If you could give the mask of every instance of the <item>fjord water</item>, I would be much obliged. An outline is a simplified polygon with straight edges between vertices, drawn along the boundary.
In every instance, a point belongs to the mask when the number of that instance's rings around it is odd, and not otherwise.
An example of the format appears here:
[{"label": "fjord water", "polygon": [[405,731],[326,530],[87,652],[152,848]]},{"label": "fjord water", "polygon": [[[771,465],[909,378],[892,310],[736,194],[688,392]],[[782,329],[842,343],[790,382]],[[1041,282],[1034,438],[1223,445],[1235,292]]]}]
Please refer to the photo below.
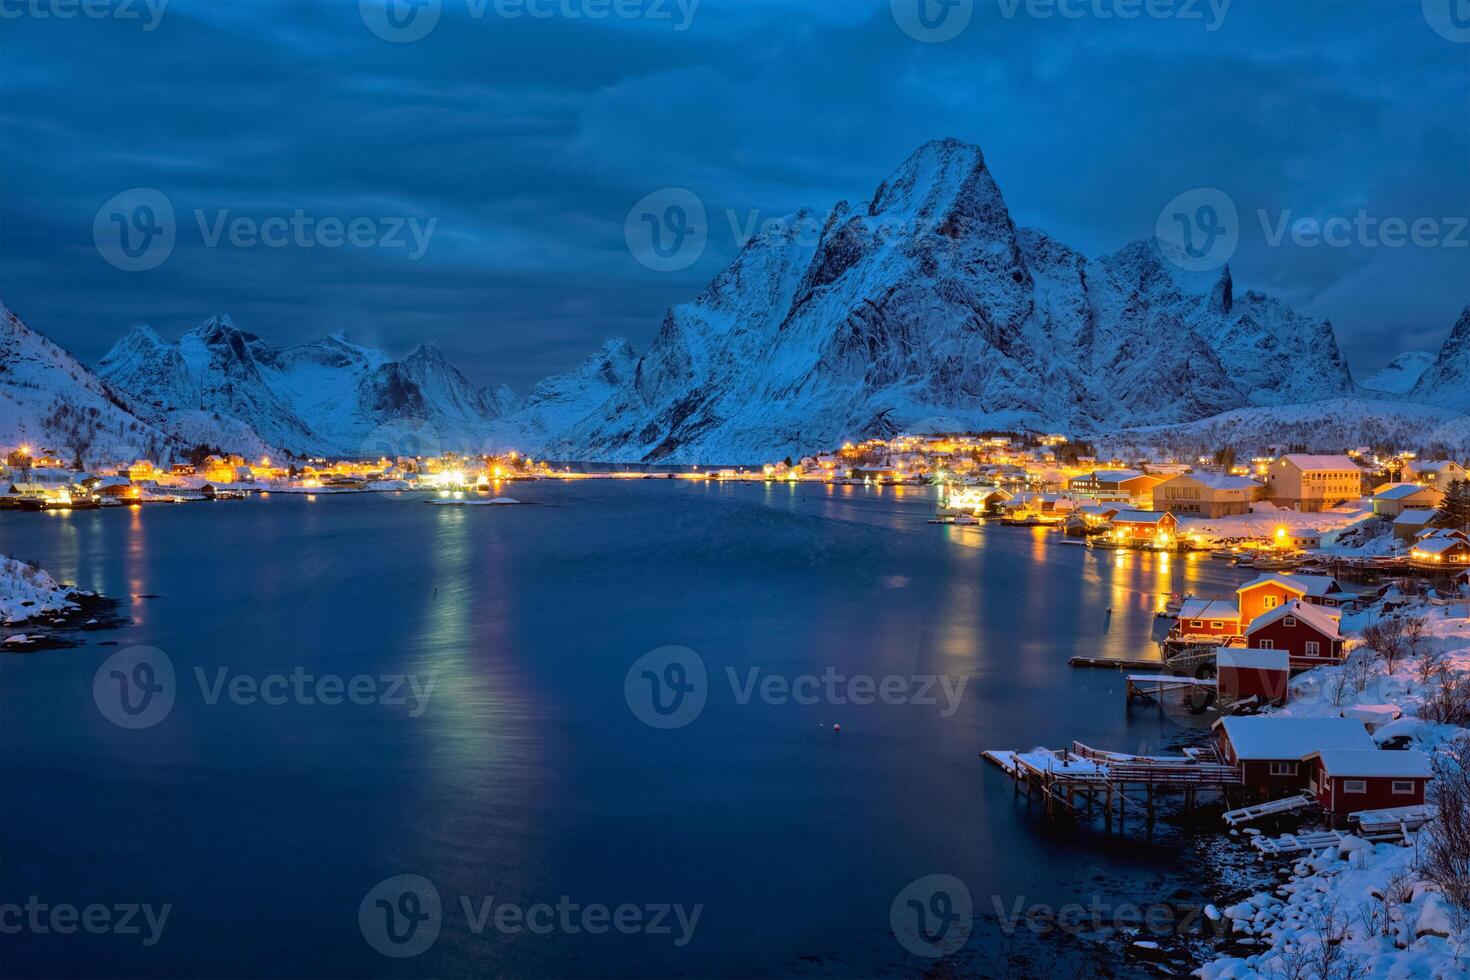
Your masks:
[{"label": "fjord water", "polygon": [[[512,484],[502,490],[537,507],[440,507],[412,494],[297,497],[55,514],[0,513],[0,551],[40,563],[59,578],[121,598],[130,626],[83,635],[79,647],[0,658],[0,902],[172,904],[162,937],[20,932],[2,939],[5,976],[875,976],[919,973],[930,965],[893,938],[889,907],[906,884],[928,874],[954,875],[968,887],[981,920],[957,961],[982,973],[1004,943],[992,914],[1022,904],[1164,900],[1190,878],[1190,846],[1179,839],[1124,849],[1101,833],[1047,825],[977,753],[986,748],[1084,743],[1151,751],[1189,734],[1152,711],[1126,710],[1118,672],[1068,668],[1069,655],[1143,656],[1161,592],[1230,593],[1240,575],[1205,558],[1088,551],[1036,529],[929,526],[933,493],[917,489],[604,481]],[[692,936],[625,934],[474,932],[461,904],[702,905]],[[435,683],[421,715],[408,704],[247,703],[210,695],[223,667],[234,675],[409,675]],[[761,677],[942,675],[965,684],[953,713],[936,687],[937,704],[741,703],[752,667]],[[669,644],[696,650],[709,671],[706,706],[687,727],[662,731],[641,722],[625,700],[624,677],[639,656]],[[379,881],[400,874],[423,875],[443,899],[441,933],[418,957],[389,959],[370,947],[358,925],[359,903]],[[111,723],[93,701],[93,676],[107,656],[137,644],[164,650],[179,680],[173,709],[154,726],[130,731]]]}]

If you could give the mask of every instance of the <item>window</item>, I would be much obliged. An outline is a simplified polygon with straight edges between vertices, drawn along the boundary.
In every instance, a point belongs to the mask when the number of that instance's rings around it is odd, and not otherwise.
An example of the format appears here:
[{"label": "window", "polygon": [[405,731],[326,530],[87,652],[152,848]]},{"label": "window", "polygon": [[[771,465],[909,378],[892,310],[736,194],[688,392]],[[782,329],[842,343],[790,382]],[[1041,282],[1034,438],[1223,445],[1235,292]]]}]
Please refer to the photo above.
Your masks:
[{"label": "window", "polygon": [[1304,644],[1304,655],[1310,657],[1316,657],[1320,656],[1320,643],[1316,641],[1309,641]]},{"label": "window", "polygon": [[1298,763],[1294,762],[1270,762],[1270,775],[1275,776],[1294,776],[1298,774]]},{"label": "window", "polygon": [[1263,606],[1267,609],[1275,609],[1279,604],[1279,597],[1272,595],[1267,595],[1263,597]]},{"label": "window", "polygon": [[1191,626],[1195,628],[1202,628],[1204,624],[1202,620],[1191,620]]},{"label": "window", "polygon": [[1223,629],[1223,621],[1212,621],[1210,625],[1212,629]]},{"label": "window", "polygon": [[1291,615],[1283,618],[1283,623],[1285,627],[1293,628],[1297,626],[1297,619]]},{"label": "window", "polygon": [[1257,649],[1269,650],[1274,649],[1274,641],[1270,639],[1258,639]]},{"label": "window", "polygon": [[1342,789],[1345,794],[1363,794],[1367,792],[1366,780],[1357,779],[1342,780]]},{"label": "window", "polygon": [[1415,793],[1415,783],[1411,780],[1394,780],[1392,783],[1392,793],[1396,795],[1411,795]]}]

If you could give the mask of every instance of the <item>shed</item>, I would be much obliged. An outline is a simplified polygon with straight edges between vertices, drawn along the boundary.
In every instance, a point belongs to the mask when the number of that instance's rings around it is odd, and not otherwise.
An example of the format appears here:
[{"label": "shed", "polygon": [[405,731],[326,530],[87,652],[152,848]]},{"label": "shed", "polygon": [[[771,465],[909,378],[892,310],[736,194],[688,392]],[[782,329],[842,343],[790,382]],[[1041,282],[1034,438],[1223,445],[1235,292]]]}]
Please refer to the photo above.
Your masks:
[{"label": "shed", "polygon": [[1423,804],[1427,782],[1434,777],[1429,757],[1420,750],[1328,749],[1313,753],[1305,759],[1310,773],[1308,788],[1327,813],[1344,814],[1361,810]]},{"label": "shed", "polygon": [[1263,704],[1281,704],[1286,702],[1290,671],[1289,655],[1286,651],[1223,647],[1218,649],[1216,658],[1218,691],[1222,701],[1237,701],[1255,697]]}]

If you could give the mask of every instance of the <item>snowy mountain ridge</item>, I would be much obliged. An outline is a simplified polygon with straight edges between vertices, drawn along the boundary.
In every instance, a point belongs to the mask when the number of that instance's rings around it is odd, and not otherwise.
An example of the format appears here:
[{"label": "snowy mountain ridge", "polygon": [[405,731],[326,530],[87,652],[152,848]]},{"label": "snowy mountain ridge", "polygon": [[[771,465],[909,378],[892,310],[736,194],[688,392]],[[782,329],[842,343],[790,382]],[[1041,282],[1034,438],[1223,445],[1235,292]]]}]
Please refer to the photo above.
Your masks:
[{"label": "snowy mountain ridge", "polygon": [[1110,256],[1090,260],[1039,230],[1016,227],[979,148],[953,139],[923,145],[879,185],[870,203],[835,205],[814,243],[781,231],[801,226],[803,211],[751,242],[698,299],[671,310],[630,385],[569,432],[567,442],[585,458],[674,462],[762,460],[898,430],[1019,427],[1095,432],[1124,426],[1184,422],[1251,405],[1277,405],[1357,394],[1329,322],[1303,316],[1261,292],[1237,293],[1227,266],[1204,295],[1185,292],[1158,242],[1137,242]]},{"label": "snowy mountain ridge", "polygon": [[298,455],[359,455],[381,442],[380,430],[410,421],[429,427],[445,447],[478,449],[488,434],[490,423],[507,409],[507,396],[475,386],[447,361],[437,345],[422,344],[399,362],[380,350],[353,344],[341,333],[306,344],[275,346],[237,328],[228,317],[215,316],[172,343],[163,342],[146,324],[134,328],[96,365],[99,378],[130,394],[145,415],[162,425],[182,412],[202,412],[241,423],[265,441]]},{"label": "snowy mountain ridge", "polygon": [[[472,384],[430,343],[399,359],[336,334],[310,343],[276,347],[216,316],[169,344],[144,324],[124,335],[98,365],[95,376],[7,314],[8,348],[0,350],[0,393],[10,396],[24,433],[77,442],[76,424],[55,420],[56,400],[96,409],[101,433],[116,447],[206,442],[246,453],[279,448],[298,455],[355,456],[452,448],[468,452],[515,448],[540,457],[620,462],[753,463],[902,431],[1024,428],[1096,435],[1143,429],[1219,435],[1270,443],[1276,427],[1317,419],[1317,436],[1351,427],[1325,425],[1327,412],[1362,410],[1379,430],[1412,433],[1438,418],[1447,424],[1470,409],[1470,306],[1432,363],[1404,355],[1368,383],[1390,386],[1377,392],[1354,382],[1328,320],[1305,316],[1261,292],[1237,289],[1230,270],[1190,272],[1157,239],[1133,242],[1111,255],[1089,259],[1040,230],[1016,226],[979,148],[953,139],[923,145],[881,182],[866,203],[839,202],[825,214],[805,208],[763,228],[695,299],[668,310],[656,338],[640,357],[624,340],[610,341],[574,369],[541,382],[524,398]],[[47,396],[16,393],[12,364],[48,363]]]},{"label": "snowy mountain ridge", "polygon": [[1435,353],[1424,351],[1406,351],[1396,356],[1384,367],[1360,383],[1365,390],[1396,395],[1408,394],[1428,367],[1436,360]]}]

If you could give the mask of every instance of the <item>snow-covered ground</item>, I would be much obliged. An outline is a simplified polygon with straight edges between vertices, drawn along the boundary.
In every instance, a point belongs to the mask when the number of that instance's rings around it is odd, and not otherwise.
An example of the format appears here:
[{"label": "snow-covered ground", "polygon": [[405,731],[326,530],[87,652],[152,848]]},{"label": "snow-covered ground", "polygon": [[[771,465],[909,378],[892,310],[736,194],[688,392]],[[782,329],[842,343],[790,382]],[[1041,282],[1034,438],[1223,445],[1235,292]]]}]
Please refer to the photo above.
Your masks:
[{"label": "snow-covered ground", "polygon": [[[1286,977],[1363,978],[1459,978],[1470,976],[1470,910],[1454,907],[1425,876],[1422,864],[1429,829],[1418,831],[1415,847],[1367,842],[1355,837],[1297,861],[1288,880],[1272,891],[1262,891],[1223,910],[1233,936],[1250,937],[1262,944],[1260,953],[1215,959],[1195,971],[1203,980]],[[1446,677],[1470,679],[1470,602],[1453,606],[1412,605],[1407,611],[1425,616],[1426,627],[1419,655],[1406,657],[1391,674],[1371,651],[1359,646],[1343,665],[1308,671],[1293,680],[1289,702],[1278,713],[1301,717],[1338,717],[1344,713],[1381,715],[1402,712],[1402,717],[1373,733],[1380,742],[1396,736],[1408,736],[1414,746],[1430,753],[1445,753],[1454,739],[1470,737],[1465,729],[1423,720],[1426,706]],[[1383,615],[1381,605],[1344,618],[1344,629],[1353,634]],[[1429,663],[1444,673],[1426,678]]]},{"label": "snow-covered ground", "polygon": [[36,566],[0,555],[0,623],[15,625],[44,614],[76,610],[77,604],[67,597],[71,591],[57,583],[48,573]]},{"label": "snow-covered ground", "polygon": [[1372,516],[1371,501],[1361,500],[1346,503],[1329,511],[1306,513],[1277,507],[1264,501],[1254,503],[1252,513],[1214,518],[1182,518],[1180,522],[1180,534],[1193,533],[1217,539],[1244,538],[1271,538],[1278,527],[1286,527],[1290,533],[1312,530],[1328,533],[1341,530]]}]

